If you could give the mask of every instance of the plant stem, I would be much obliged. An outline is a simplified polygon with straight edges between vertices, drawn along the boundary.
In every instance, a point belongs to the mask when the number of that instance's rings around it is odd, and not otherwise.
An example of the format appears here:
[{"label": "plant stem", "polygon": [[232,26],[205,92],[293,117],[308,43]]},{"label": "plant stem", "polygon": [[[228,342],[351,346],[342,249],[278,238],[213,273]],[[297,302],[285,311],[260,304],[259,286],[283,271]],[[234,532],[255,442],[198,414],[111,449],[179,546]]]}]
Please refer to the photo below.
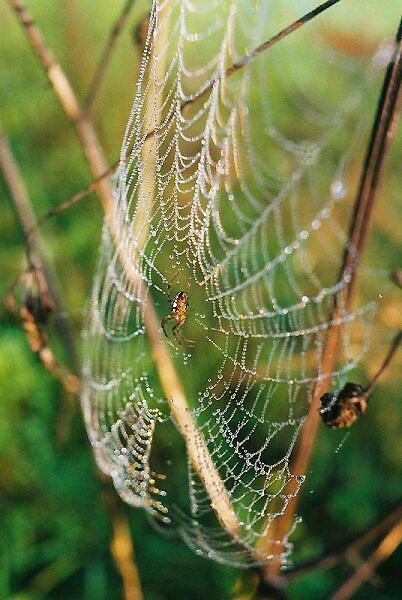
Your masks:
[{"label": "plant stem", "polygon": [[178,427],[186,442],[190,459],[204,484],[218,517],[229,532],[236,535],[239,530],[239,525],[231,504],[229,495],[210,456],[204,437],[199,431],[190,412],[185,394],[169,353],[159,333],[159,322],[152,300],[143,288],[139,273],[126,253],[126,247],[121,242],[121,233],[115,229],[115,210],[111,182],[102,176],[106,170],[106,161],[95,130],[89,118],[81,108],[75,93],[66,75],[45,43],[41,33],[22,0],[8,0],[22,26],[46,73],[64,111],[73,122],[93,175],[99,180],[98,189],[106,219],[110,228],[122,266],[129,281],[136,287],[143,298],[148,297],[143,307],[145,325],[162,386]]},{"label": "plant stem", "polygon": [[337,545],[333,549],[327,550],[322,554],[312,559],[290,568],[284,572],[285,579],[293,579],[313,570],[318,569],[331,568],[343,561],[349,553],[354,552],[376,538],[385,531],[393,527],[395,523],[400,521],[402,517],[402,506],[400,502],[392,510],[350,540]]},{"label": "plant stem", "polygon": [[[232,65],[225,71],[224,78],[229,77],[245,66],[250,63],[259,55],[298,29],[303,25],[341,0],[330,0],[320,5],[305,15],[295,21],[280,32],[264,42],[259,46],[252,50],[245,56],[241,58],[238,62]],[[80,200],[92,191],[100,180],[110,175],[120,162],[118,160],[106,170],[85,188],[71,197],[60,205],[42,217],[37,224],[41,224],[46,220],[72,205]],[[181,105],[181,111],[187,106],[194,103],[211,90],[216,81],[214,80],[196,96]],[[146,134],[145,141],[147,141],[156,134],[156,129],[152,129]]]},{"label": "plant stem", "polygon": [[[366,243],[374,205],[378,197],[378,187],[386,153],[391,141],[397,116],[396,108],[402,73],[401,46],[402,20],[398,29],[396,39],[397,45],[395,54],[386,71],[360,181],[347,241],[345,245],[341,268],[338,280],[346,283],[334,298],[334,306],[330,321],[336,323],[328,329],[318,368],[319,378],[312,392],[308,414],[301,430],[291,466],[292,473],[296,475],[306,474],[314,446],[320,420],[319,409],[321,396],[328,391],[331,375],[338,361],[340,335],[342,331],[342,318],[349,309],[351,304],[361,257]],[[270,537],[280,542],[285,534],[296,510],[298,502],[298,494],[291,498],[283,515],[276,520],[274,530],[270,532]],[[277,574],[280,566],[277,562],[267,566],[265,577],[271,577]]]},{"label": "plant stem", "polygon": [[395,524],[376,549],[343,584],[331,598],[331,600],[346,600],[351,597],[354,593],[373,573],[376,567],[390,556],[395,551],[402,541],[402,520]]},{"label": "plant stem", "polygon": [[75,344],[75,335],[63,306],[62,293],[56,276],[47,257],[47,253],[42,240],[38,235],[34,240],[30,236],[30,232],[35,225],[35,219],[28,192],[16,161],[11,150],[7,137],[2,131],[0,123],[0,168],[7,184],[14,207],[24,235],[28,260],[35,268],[43,272],[55,312],[55,324],[61,339],[65,346],[68,363],[76,374],[78,370],[78,359]]}]

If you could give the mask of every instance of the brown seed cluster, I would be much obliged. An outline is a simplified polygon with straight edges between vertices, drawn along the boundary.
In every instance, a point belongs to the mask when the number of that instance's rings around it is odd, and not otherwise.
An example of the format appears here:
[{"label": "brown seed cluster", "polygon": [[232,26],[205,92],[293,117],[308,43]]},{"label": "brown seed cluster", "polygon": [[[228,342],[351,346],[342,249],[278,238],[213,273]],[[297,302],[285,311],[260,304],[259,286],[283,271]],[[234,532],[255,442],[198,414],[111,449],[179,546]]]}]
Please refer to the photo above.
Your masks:
[{"label": "brown seed cluster", "polygon": [[324,394],[321,398],[321,407],[320,412],[323,422],[328,426],[332,428],[342,428],[352,426],[359,417],[366,412],[367,404],[366,390],[362,386],[352,383],[346,383],[344,387],[338,392],[332,392]]}]

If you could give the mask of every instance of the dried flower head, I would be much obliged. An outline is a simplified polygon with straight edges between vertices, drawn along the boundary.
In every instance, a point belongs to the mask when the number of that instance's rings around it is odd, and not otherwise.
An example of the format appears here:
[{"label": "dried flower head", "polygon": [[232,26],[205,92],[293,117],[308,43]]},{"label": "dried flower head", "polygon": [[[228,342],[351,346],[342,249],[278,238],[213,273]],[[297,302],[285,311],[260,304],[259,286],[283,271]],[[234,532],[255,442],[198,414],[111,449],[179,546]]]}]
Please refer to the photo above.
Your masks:
[{"label": "dried flower head", "polygon": [[328,426],[332,428],[337,428],[350,427],[360,416],[366,412],[367,406],[367,400],[366,391],[362,386],[352,383],[346,383],[344,387],[339,392],[331,392],[324,394],[321,398],[321,407],[320,412],[323,422]]}]

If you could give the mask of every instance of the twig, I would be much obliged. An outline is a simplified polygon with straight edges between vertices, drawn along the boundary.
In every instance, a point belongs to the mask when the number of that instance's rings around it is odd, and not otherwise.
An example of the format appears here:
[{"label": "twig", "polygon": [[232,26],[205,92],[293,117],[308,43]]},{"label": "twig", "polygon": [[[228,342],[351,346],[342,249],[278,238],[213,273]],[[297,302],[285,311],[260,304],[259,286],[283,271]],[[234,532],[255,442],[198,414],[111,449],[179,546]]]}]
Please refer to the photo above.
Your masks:
[{"label": "twig", "polygon": [[66,115],[70,118],[74,125],[94,177],[99,179],[98,188],[104,211],[106,215],[110,215],[112,210],[112,192],[109,180],[102,176],[107,170],[107,165],[96,133],[89,119],[84,115],[75,93],[65,73],[46,44],[39,29],[35,23],[23,0],[7,0],[15,12],[19,21],[24,28],[27,36],[47,76]]},{"label": "twig", "polygon": [[369,385],[365,391],[364,395],[367,397],[371,394],[378,380],[387,368],[390,363],[402,340],[402,329],[395,336],[391,343],[390,347],[384,360],[382,364],[376,374],[372,378]]},{"label": "twig", "polygon": [[42,271],[36,267],[33,267],[26,272],[25,277],[27,281],[27,293],[23,304],[19,311],[22,321],[22,326],[25,331],[32,351],[38,354],[45,368],[57,379],[61,382],[66,390],[74,394],[78,394],[80,387],[80,381],[77,375],[75,375],[58,362],[49,344],[47,332],[45,327],[48,321],[48,317],[54,309],[54,305],[51,300],[46,280]]},{"label": "twig", "polygon": [[[372,211],[377,195],[379,180],[385,157],[394,129],[395,111],[402,73],[401,44],[402,21],[396,35],[397,47],[394,59],[387,68],[374,122],[357,195],[338,280],[347,283],[335,296],[333,312],[330,321],[335,323],[342,322],[342,316],[351,304],[352,296],[356,281],[358,266],[366,241],[371,221]],[[305,474],[310,460],[320,420],[319,409],[321,396],[328,390],[331,376],[338,359],[340,337],[342,329],[341,325],[335,325],[328,330],[318,369],[321,378],[313,390],[308,415],[300,433],[292,464],[292,473],[297,474]],[[274,529],[269,535],[280,542],[283,538],[296,509],[298,501],[298,494],[291,497],[283,515],[276,520]],[[265,577],[276,576],[280,565],[274,562],[266,567]]]},{"label": "twig", "polygon": [[[320,5],[315,9],[295,21],[290,25],[251,51],[237,62],[229,67],[225,72],[224,77],[227,78],[254,60],[260,54],[278,42],[283,39],[322,12],[341,0],[331,0]],[[42,224],[46,220],[72,205],[80,200],[92,191],[100,180],[109,175],[118,165],[120,161],[116,161],[95,180],[82,190],[45,215],[39,220],[38,224]],[[211,90],[216,81],[214,79],[201,93],[181,104],[181,111],[187,106],[194,103]],[[153,129],[146,134],[145,142],[155,135],[157,129]],[[168,124],[175,114],[174,112],[167,122]]]},{"label": "twig", "polygon": [[328,0],[298,19],[278,33],[254,49],[236,63],[229,67],[225,72],[225,77],[228,77],[255,59],[260,54],[305,24],[320,14],[340,1],[341,0]]},{"label": "twig", "polygon": [[[0,165],[24,233],[27,248],[28,260],[33,263],[34,277],[40,277],[50,297],[58,316],[60,338],[65,344],[70,355],[70,360],[75,364],[76,357],[75,338],[69,321],[64,317],[65,312],[56,277],[51,266],[47,263],[44,244],[38,235],[32,240],[29,232],[35,227],[35,219],[31,206],[27,190],[6,137],[2,132],[0,123]],[[133,558],[133,548],[127,518],[117,510],[114,492],[110,501],[112,522],[114,533],[111,548],[117,567],[122,575],[126,600],[143,600],[136,567]],[[61,380],[68,391],[77,393],[79,389],[79,378],[68,372],[56,362],[44,338],[44,333],[35,321],[27,307],[23,307],[24,327],[27,331],[33,350],[38,351],[45,366],[54,376]],[[76,557],[61,557],[38,574],[32,581],[30,589],[42,592],[49,591],[63,578],[81,566],[81,561],[77,561]]]},{"label": "twig", "polygon": [[402,523],[399,519],[399,521],[384,538],[378,547],[344,583],[332,597],[331,600],[347,600],[368,578],[372,576],[373,572],[378,565],[385,560],[395,551],[402,541]]},{"label": "twig", "polygon": [[[222,523],[231,534],[236,536],[240,528],[228,494],[210,455],[203,435],[199,432],[190,412],[185,394],[169,353],[159,333],[159,323],[153,303],[149,296],[144,306],[144,322],[151,343],[152,351],[162,386],[179,429],[185,440],[190,458],[210,497],[212,505]],[[126,254],[126,249],[121,243],[121,236],[113,228],[114,224],[112,216],[113,198],[110,180],[101,178],[106,170],[106,162],[95,131],[90,120],[81,109],[74,91],[66,75],[45,43],[39,30],[22,0],[7,0],[16,13],[46,73],[63,109],[73,122],[94,176],[99,179],[98,188],[106,218],[111,226],[111,232],[124,270],[128,279],[137,287],[141,287],[137,271],[133,266]]]},{"label": "twig", "polygon": [[[0,164],[25,236],[28,258],[33,264],[35,276],[41,275],[43,282],[50,294],[59,324],[60,337],[67,347],[72,362],[76,360],[75,340],[70,324],[64,316],[65,312],[55,276],[50,265],[46,262],[44,245],[38,234],[33,240],[31,232],[36,229],[35,219],[25,185],[13,156],[6,137],[0,130]],[[127,520],[115,507],[113,494],[111,519],[114,532],[111,548],[118,569],[122,576],[126,600],[141,600],[142,596],[136,567],[133,561],[133,548]],[[24,318],[24,327],[27,331],[32,348],[39,353],[46,368],[65,385],[69,392],[77,393],[79,389],[79,378],[67,372],[54,359],[52,352],[48,346],[42,330],[34,320],[25,306],[22,310]],[[74,557],[62,557],[39,573],[33,580],[29,589],[45,592],[51,590],[62,578],[82,566]]]},{"label": "twig", "polygon": [[391,278],[394,283],[400,288],[402,288],[402,269],[397,269],[391,273]]},{"label": "twig", "polygon": [[113,532],[113,539],[111,543],[111,551],[118,569],[122,577],[124,588],[124,594],[125,600],[142,600],[142,595],[138,572],[134,559],[133,552],[133,546],[132,539],[128,525],[128,520],[119,513],[115,513],[112,518]]},{"label": "twig", "polygon": [[118,37],[126,22],[133,4],[134,0],[126,0],[120,15],[110,31],[109,37],[102,54],[88,91],[86,103],[86,110],[88,116],[91,113],[102,79],[104,75],[114,47]]},{"label": "twig", "polygon": [[364,546],[379,536],[384,531],[391,527],[402,518],[402,505],[400,503],[384,516],[348,541],[344,541],[331,549],[316,557],[286,570],[282,575],[288,579],[292,579],[312,570],[318,569],[331,568],[343,561],[348,554]]},{"label": "twig", "polygon": [[288,26],[252,50],[238,61],[226,69],[223,75],[213,81],[196,96],[182,104],[181,109],[182,109],[198,100],[211,90],[216,83],[217,80],[229,77],[245,66],[249,64],[258,56],[278,42],[280,41],[329,8],[339,2],[341,0],[328,0],[296,20]]},{"label": "twig", "polygon": [[35,225],[35,218],[32,210],[29,196],[17,164],[12,153],[7,137],[2,133],[0,124],[0,167],[9,190],[12,201],[25,238],[28,261],[35,269],[43,273],[49,295],[55,311],[55,325],[66,348],[68,361],[72,369],[77,373],[77,357],[75,346],[74,333],[63,307],[62,294],[56,277],[46,257],[43,242],[39,236],[32,240],[29,233]]},{"label": "twig", "polygon": [[143,600],[139,575],[135,560],[133,543],[128,520],[123,511],[123,505],[114,492],[111,487],[109,481],[103,474],[99,473],[101,479],[107,486],[104,496],[104,502],[112,524],[113,530],[113,536],[110,546],[110,550],[114,559],[117,568],[122,578],[124,589],[124,596],[125,600]]},{"label": "twig", "polygon": [[33,236],[41,225],[50,218],[56,216],[79,201],[97,188],[99,182],[104,178],[112,174],[119,164],[119,160],[108,167],[108,169],[86,187],[79,192],[76,193],[66,200],[40,217],[35,224],[29,231],[29,237]]}]

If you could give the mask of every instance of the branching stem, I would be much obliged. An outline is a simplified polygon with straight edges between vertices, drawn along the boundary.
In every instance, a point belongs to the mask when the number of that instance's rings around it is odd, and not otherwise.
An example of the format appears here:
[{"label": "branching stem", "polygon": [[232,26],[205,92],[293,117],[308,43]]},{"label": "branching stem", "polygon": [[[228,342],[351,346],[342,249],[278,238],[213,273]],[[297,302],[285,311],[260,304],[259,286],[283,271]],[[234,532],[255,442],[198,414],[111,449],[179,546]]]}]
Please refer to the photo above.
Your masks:
[{"label": "branching stem", "polygon": [[[330,321],[334,323],[342,322],[341,317],[349,310],[356,281],[359,263],[367,240],[374,205],[377,198],[378,185],[387,149],[391,140],[397,116],[396,108],[402,73],[402,48],[401,44],[402,24],[401,20],[396,37],[396,52],[386,71],[361,177],[348,237],[345,247],[338,281],[346,282],[335,297],[333,310]],[[329,389],[330,377],[336,365],[339,354],[339,342],[342,330],[341,325],[336,324],[328,330],[318,369],[320,378],[313,390],[308,415],[300,433],[291,467],[292,472],[297,475],[306,473],[313,449],[320,420],[319,409],[321,396]],[[293,518],[298,502],[298,494],[291,498],[283,515],[277,520],[275,531],[270,533],[270,537],[281,541]],[[268,565],[265,574],[267,578],[276,576],[279,568],[278,562]]]},{"label": "branching stem", "polygon": [[368,397],[372,392],[378,380],[382,375],[385,371],[389,365],[402,340],[402,331],[399,331],[395,336],[391,343],[390,347],[384,360],[382,364],[377,372],[371,380],[369,385],[365,391],[365,396]]},{"label": "branching stem", "polygon": [[355,552],[373,540],[379,537],[383,532],[388,530],[401,520],[402,516],[402,504],[399,502],[391,511],[384,515],[377,521],[362,532],[347,541],[344,541],[333,548],[326,551],[317,557],[294,566],[284,572],[285,579],[293,579],[313,570],[318,569],[331,568],[338,564],[346,558],[349,553]]},{"label": "branching stem", "polygon": [[[153,356],[165,394],[178,427],[186,442],[189,456],[209,495],[213,506],[224,527],[236,537],[239,530],[239,525],[228,494],[210,455],[203,435],[199,432],[189,409],[186,397],[169,352],[161,338],[159,330],[159,323],[153,303],[148,295],[144,308],[144,317],[145,325],[151,344]],[[46,44],[39,29],[33,20],[23,0],[8,0],[25,31],[30,42],[42,65],[65,113],[72,120],[93,174],[99,180],[98,189],[105,215],[111,229],[111,233],[123,268],[129,281],[136,287],[141,287],[138,270],[134,268],[126,254],[126,249],[121,243],[121,236],[118,231],[114,231],[113,207],[114,203],[110,181],[103,176],[106,171],[106,161],[95,130],[89,118],[82,109],[68,78]]]},{"label": "branching stem", "polygon": [[[237,62],[229,67],[225,72],[224,77],[229,77],[254,60],[259,55],[298,29],[303,25],[341,0],[329,0],[295,21],[287,27],[251,51]],[[106,170],[85,188],[71,197],[60,205],[46,214],[38,221],[38,225],[79,201],[92,191],[97,185],[101,179],[110,175],[118,165],[120,161],[116,161]],[[181,112],[187,106],[194,103],[210,91],[217,80],[213,80],[208,86],[204,88],[201,93],[181,105]],[[152,129],[146,134],[144,142],[148,140],[155,135],[157,129]],[[174,112],[170,118],[173,119]],[[169,124],[169,119],[166,124]]]},{"label": "branching stem", "polygon": [[[42,240],[38,235],[33,241],[29,233],[35,226],[35,219],[28,192],[16,161],[14,157],[6,135],[2,132],[0,122],[0,169],[7,185],[14,208],[24,234],[28,263],[43,273],[55,312],[55,324],[61,339],[64,343],[69,364],[76,373],[78,368],[74,332],[64,310],[61,290],[52,268],[46,256],[46,251]],[[17,279],[16,286],[21,280],[21,276]]]},{"label": "branching stem", "polygon": [[387,534],[376,549],[359,567],[342,585],[338,590],[331,598],[331,600],[348,600],[354,593],[368,578],[372,576],[375,569],[379,564],[385,560],[395,551],[402,541],[402,522],[400,519]]}]

